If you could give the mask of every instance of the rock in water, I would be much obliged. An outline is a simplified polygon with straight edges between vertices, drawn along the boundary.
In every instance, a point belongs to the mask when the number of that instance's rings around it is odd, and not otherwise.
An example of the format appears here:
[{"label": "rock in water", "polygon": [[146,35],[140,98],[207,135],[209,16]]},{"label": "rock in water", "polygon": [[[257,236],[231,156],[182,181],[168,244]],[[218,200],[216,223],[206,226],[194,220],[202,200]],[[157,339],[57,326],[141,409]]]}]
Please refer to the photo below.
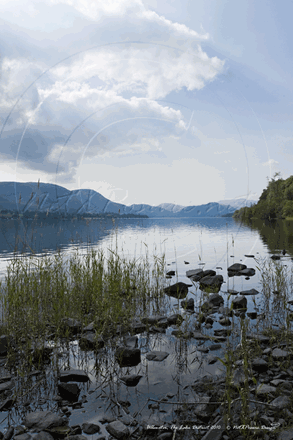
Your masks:
[{"label": "rock in water", "polygon": [[59,393],[63,400],[64,399],[72,402],[76,402],[78,399],[80,393],[80,389],[77,384],[73,383],[68,384],[66,383],[60,383],[62,384],[58,384],[58,389]]},{"label": "rock in water", "polygon": [[118,347],[115,353],[115,357],[120,367],[122,367],[129,366],[129,367],[138,365],[141,361],[141,353],[140,349],[136,348],[122,347]]},{"label": "rock in water", "polygon": [[143,377],[142,375],[138,375],[132,374],[134,375],[128,375],[120,377],[120,379],[125,385],[129,387],[133,387],[137,386],[137,385],[142,377]]},{"label": "rock in water", "polygon": [[169,296],[173,297],[177,299],[184,299],[187,295],[188,291],[188,287],[192,287],[192,284],[186,284],[182,282],[179,282],[165,288],[164,287],[164,292]]},{"label": "rock in water", "polygon": [[213,293],[218,293],[224,280],[222,275],[209,276],[209,275],[200,279],[200,287],[199,285],[200,290],[204,291],[215,292]]},{"label": "rock in water", "polygon": [[129,436],[130,432],[128,428],[121,422],[117,420],[108,424],[106,427],[106,429],[111,435],[117,439],[122,440],[124,440]]}]

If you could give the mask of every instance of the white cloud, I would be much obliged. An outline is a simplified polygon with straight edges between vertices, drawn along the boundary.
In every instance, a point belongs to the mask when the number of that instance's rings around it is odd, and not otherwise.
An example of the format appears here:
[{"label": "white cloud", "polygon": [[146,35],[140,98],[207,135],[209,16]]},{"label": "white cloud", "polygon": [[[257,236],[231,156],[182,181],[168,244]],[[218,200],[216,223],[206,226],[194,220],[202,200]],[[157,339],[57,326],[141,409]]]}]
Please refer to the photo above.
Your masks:
[{"label": "white cloud", "polygon": [[[88,158],[148,154],[160,151],[160,142],[163,136],[180,139],[189,127],[191,110],[183,109],[159,100],[167,99],[172,92],[200,90],[223,71],[224,62],[216,57],[209,57],[198,44],[208,38],[183,24],[173,22],[146,8],[141,0],[109,0],[105,2],[96,2],[88,0],[44,0],[45,7],[33,0],[22,4],[18,0],[0,1],[6,10],[26,10],[30,16],[41,21],[46,19],[45,12],[51,9],[56,13],[58,7],[81,14],[86,29],[87,18],[91,27],[97,21],[96,41],[86,40],[80,52],[73,47],[77,37],[69,32],[65,37],[70,49],[67,57],[57,63],[56,58],[50,65],[50,56],[46,58],[40,48],[34,26],[28,39],[21,42],[30,54],[20,57],[8,50],[0,62],[0,121],[6,120],[3,130],[2,141],[5,134],[7,158],[14,157],[9,150],[10,138],[18,144],[18,161],[51,174],[55,163],[62,178],[71,179],[76,173],[79,162],[84,156]],[[99,36],[111,29],[111,38],[124,44],[113,44],[89,49],[95,42],[100,44]],[[47,142],[40,144],[41,134],[33,146],[28,136],[34,131],[44,133]],[[59,48],[53,32],[48,32],[51,48],[59,54]],[[139,39],[144,36],[150,43],[138,44],[128,41],[132,32]],[[56,140],[48,135],[48,131],[57,135]],[[21,137],[25,130],[27,135],[24,143]],[[87,30],[81,30],[80,36],[86,35]],[[64,44],[60,51],[67,53]]]},{"label": "white cloud", "polygon": [[270,166],[275,164],[279,164],[279,162],[273,159],[269,159],[269,160],[261,164],[264,166]]},{"label": "white cloud", "polygon": [[83,0],[48,0],[52,4],[66,4],[74,8],[90,20],[101,21],[106,16],[130,16],[134,19],[136,18],[142,21],[144,20],[148,22],[155,23],[162,27],[166,28],[170,32],[175,33],[189,38],[193,38],[197,40],[207,40],[210,36],[206,33],[201,35],[197,32],[187,27],[186,25],[171,21],[153,11],[146,8],[141,0],[108,0],[104,2],[103,1]]}]

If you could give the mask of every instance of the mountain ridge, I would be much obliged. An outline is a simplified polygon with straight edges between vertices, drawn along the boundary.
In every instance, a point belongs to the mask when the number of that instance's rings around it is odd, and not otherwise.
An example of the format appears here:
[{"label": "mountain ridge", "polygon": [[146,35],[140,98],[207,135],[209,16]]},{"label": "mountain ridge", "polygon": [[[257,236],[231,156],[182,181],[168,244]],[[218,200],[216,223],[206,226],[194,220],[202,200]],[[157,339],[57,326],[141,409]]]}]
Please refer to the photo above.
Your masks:
[{"label": "mountain ridge", "polygon": [[217,202],[210,202],[206,204],[185,206],[168,203],[163,203],[157,206],[153,206],[146,204],[134,204],[127,206],[120,203],[113,202],[92,189],[79,189],[71,191],[59,185],[49,183],[21,182],[0,182],[0,210],[9,210],[21,213],[34,212],[66,214],[96,215],[94,214],[146,215],[149,217],[216,217],[233,214],[237,206],[232,206],[229,204],[221,204]]}]

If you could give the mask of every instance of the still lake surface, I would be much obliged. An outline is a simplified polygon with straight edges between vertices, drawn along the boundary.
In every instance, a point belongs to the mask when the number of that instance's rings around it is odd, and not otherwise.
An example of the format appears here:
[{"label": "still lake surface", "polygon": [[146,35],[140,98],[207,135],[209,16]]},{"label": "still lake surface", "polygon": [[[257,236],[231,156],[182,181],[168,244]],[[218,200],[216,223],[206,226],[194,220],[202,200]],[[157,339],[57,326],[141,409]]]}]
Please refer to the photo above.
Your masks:
[{"label": "still lake surface", "polygon": [[[250,267],[254,267],[254,260],[246,258],[244,254],[253,254],[264,258],[285,248],[287,252],[285,259],[289,261],[293,253],[293,222],[277,222],[273,224],[257,223],[253,225],[246,225],[231,218],[202,218],[193,219],[157,218],[155,219],[100,219],[69,220],[53,220],[43,223],[32,220],[25,221],[0,219],[0,275],[5,275],[7,265],[14,256],[29,255],[33,253],[39,256],[46,254],[54,254],[59,248],[63,254],[68,255],[78,248],[80,252],[86,252],[88,248],[103,249],[106,253],[109,248],[116,249],[127,258],[138,258],[148,253],[149,257],[165,255],[165,260],[169,268],[177,272],[178,281],[186,281],[186,270],[198,267],[199,263],[205,263],[204,269],[216,269],[220,265],[223,271],[216,270],[225,277],[228,266],[236,262],[242,262]],[[247,284],[243,277],[239,277],[232,282]],[[258,282],[256,276],[249,281],[249,286]]]},{"label": "still lake surface", "polygon": [[[280,263],[291,269],[293,252],[293,223],[282,221],[269,224],[262,222],[246,225],[231,218],[174,219],[150,219],[108,219],[58,220],[42,223],[34,221],[0,220],[0,278],[4,277],[8,264],[14,256],[20,257],[34,253],[39,257],[46,254],[54,254],[59,248],[64,255],[70,256],[76,249],[85,254],[89,248],[102,249],[107,253],[109,249],[117,249],[118,253],[130,259],[143,257],[147,253],[151,262],[154,254],[159,257],[165,254],[166,270],[174,270],[177,274],[170,280],[163,280],[166,285],[179,281],[190,283],[186,275],[187,270],[199,268],[212,269],[223,275],[224,281],[220,293],[225,300],[224,307],[228,302],[227,289],[239,290],[256,289],[261,293],[253,297],[248,296],[248,311],[261,310],[263,299],[261,292],[260,274],[257,268],[258,260],[268,258],[273,254],[281,254],[282,249],[286,249],[286,254],[281,256]],[[144,376],[137,387],[131,389],[120,385],[115,379],[113,384],[109,386],[109,396],[113,389],[117,398],[129,400],[135,410],[142,410],[142,415],[148,420],[148,409],[144,407],[147,398],[158,399],[165,396],[167,392],[175,393],[177,402],[195,398],[184,389],[185,384],[191,383],[198,377],[208,374],[223,375],[223,365],[218,361],[211,365],[206,362],[204,356],[197,352],[198,341],[182,341],[171,335],[171,328],[166,333],[151,336],[139,335],[139,343],[142,353],[142,364],[129,370],[129,374],[140,374]],[[86,367],[92,381],[91,390],[91,399],[86,407],[86,413],[82,410],[74,410],[74,423],[80,423],[103,410],[106,401],[98,393],[94,375],[95,359],[87,356]],[[256,274],[247,281],[243,276],[228,278],[227,267],[240,262],[257,270]],[[143,355],[150,350],[160,350],[169,352],[170,356],[160,363],[146,361]],[[195,285],[189,288],[188,298],[193,297],[197,307],[200,297],[199,288]],[[70,357],[71,368],[85,368],[76,357]],[[172,311],[181,310],[176,299],[170,298]],[[215,314],[215,322],[212,330],[222,328],[218,322],[218,314]],[[212,354],[222,357],[224,353],[220,350]],[[163,417],[171,417],[171,408]],[[254,254],[255,258],[244,256]],[[209,346],[210,340],[204,346]]]},{"label": "still lake surface", "polygon": [[[273,223],[258,222],[248,225],[231,218],[197,218],[193,219],[157,218],[155,219],[109,219],[53,220],[45,222],[0,219],[0,279],[4,277],[9,263],[14,256],[24,257],[33,253],[39,257],[46,254],[53,254],[60,250],[64,256],[69,257],[78,249],[79,253],[84,254],[90,249],[102,249],[107,256],[108,249],[117,250],[118,254],[130,259],[143,257],[147,254],[151,263],[154,256],[160,257],[164,254],[166,271],[173,270],[177,273],[171,280],[163,280],[167,285],[179,281],[190,283],[185,271],[197,268],[212,269],[225,278],[220,293],[232,289],[240,291],[253,288],[261,291],[260,274],[257,268],[259,260],[268,259],[273,254],[280,254],[284,248],[287,254],[281,258],[281,263],[291,268],[293,252],[293,221],[280,221]],[[247,281],[244,276],[228,278],[226,268],[235,263],[241,263],[256,269],[256,274]],[[194,286],[189,288],[197,304],[198,293]],[[249,306],[252,306],[252,297],[247,297]],[[244,256],[255,255],[255,259]],[[261,296],[257,295],[257,300],[261,301]]]}]

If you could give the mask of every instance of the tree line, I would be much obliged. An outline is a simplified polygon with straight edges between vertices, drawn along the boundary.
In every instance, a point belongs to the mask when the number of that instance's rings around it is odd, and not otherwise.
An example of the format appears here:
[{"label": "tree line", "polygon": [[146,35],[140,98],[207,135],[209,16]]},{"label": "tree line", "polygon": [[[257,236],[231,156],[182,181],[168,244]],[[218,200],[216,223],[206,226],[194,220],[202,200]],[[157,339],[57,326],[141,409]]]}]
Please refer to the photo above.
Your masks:
[{"label": "tree line", "polygon": [[268,180],[267,188],[263,190],[258,202],[254,205],[250,207],[243,207],[233,213],[233,218],[239,218],[245,220],[256,219],[268,219],[266,220],[293,218],[293,176],[291,176],[285,180],[280,177],[280,173],[275,173],[274,177]]}]

